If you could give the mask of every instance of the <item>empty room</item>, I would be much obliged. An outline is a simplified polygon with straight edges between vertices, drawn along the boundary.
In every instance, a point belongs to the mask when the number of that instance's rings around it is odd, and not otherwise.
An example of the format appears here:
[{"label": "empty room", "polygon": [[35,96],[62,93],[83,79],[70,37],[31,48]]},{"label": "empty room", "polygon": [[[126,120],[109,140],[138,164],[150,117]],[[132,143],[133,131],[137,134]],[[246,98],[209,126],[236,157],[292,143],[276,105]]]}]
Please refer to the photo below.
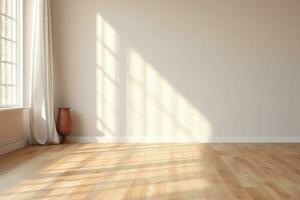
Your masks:
[{"label": "empty room", "polygon": [[300,0],[43,0],[0,0],[0,55],[0,200],[58,200],[157,200],[295,200],[300,199]]}]

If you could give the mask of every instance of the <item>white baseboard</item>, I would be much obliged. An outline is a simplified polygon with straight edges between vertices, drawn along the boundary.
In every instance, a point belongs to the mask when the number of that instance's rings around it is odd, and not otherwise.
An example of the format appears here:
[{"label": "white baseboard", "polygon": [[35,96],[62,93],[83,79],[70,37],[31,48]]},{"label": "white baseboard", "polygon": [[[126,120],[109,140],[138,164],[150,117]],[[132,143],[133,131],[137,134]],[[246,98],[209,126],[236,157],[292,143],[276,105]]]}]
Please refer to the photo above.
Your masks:
[{"label": "white baseboard", "polygon": [[21,141],[16,142],[1,146],[0,147],[0,155],[6,154],[7,153],[21,148],[26,146],[27,145],[26,141],[21,140]]},{"label": "white baseboard", "polygon": [[67,141],[71,143],[300,143],[300,137],[228,137],[209,137],[211,138],[203,137],[192,138],[188,137],[116,137],[94,136],[68,136]]}]

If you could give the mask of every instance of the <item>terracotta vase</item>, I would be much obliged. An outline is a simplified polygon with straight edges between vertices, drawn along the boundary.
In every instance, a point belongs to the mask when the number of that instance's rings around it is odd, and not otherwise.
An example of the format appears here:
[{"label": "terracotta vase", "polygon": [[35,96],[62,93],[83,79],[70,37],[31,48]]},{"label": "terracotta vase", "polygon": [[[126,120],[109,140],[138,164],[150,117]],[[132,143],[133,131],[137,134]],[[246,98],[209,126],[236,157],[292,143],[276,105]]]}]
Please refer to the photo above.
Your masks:
[{"label": "terracotta vase", "polygon": [[62,143],[65,143],[66,139],[65,141],[66,136],[70,134],[72,131],[72,121],[71,117],[70,108],[64,107],[60,107],[62,108],[58,108],[57,123],[57,131],[62,137]]}]

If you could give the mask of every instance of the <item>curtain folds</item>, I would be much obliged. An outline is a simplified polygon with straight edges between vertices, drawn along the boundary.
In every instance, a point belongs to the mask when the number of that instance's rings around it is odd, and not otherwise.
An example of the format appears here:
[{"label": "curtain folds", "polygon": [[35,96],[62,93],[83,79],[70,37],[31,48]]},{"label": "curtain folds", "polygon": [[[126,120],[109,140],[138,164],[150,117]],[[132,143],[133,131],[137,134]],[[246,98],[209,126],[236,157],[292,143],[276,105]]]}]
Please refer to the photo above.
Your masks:
[{"label": "curtain folds", "polygon": [[30,114],[30,143],[43,145],[52,144],[57,144],[61,141],[56,130],[54,116],[53,93],[53,69],[52,46],[51,25],[50,4],[50,0],[35,0],[33,19],[31,54],[30,53],[31,59],[31,88],[30,105],[31,109]]}]

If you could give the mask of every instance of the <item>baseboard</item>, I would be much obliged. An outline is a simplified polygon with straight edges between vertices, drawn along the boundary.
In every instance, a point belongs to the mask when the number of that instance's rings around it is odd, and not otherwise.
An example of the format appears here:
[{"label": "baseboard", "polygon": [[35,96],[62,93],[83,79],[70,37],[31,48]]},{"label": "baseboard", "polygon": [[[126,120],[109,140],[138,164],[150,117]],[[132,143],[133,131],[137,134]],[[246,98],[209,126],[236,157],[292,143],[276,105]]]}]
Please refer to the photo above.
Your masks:
[{"label": "baseboard", "polygon": [[27,145],[26,141],[22,140],[17,142],[16,142],[1,146],[0,147],[0,155],[6,154],[7,153],[21,148],[26,146]]},{"label": "baseboard", "polygon": [[300,137],[209,137],[211,138],[203,137],[192,138],[188,137],[116,137],[94,136],[67,136],[67,141],[71,143],[300,143]]}]

